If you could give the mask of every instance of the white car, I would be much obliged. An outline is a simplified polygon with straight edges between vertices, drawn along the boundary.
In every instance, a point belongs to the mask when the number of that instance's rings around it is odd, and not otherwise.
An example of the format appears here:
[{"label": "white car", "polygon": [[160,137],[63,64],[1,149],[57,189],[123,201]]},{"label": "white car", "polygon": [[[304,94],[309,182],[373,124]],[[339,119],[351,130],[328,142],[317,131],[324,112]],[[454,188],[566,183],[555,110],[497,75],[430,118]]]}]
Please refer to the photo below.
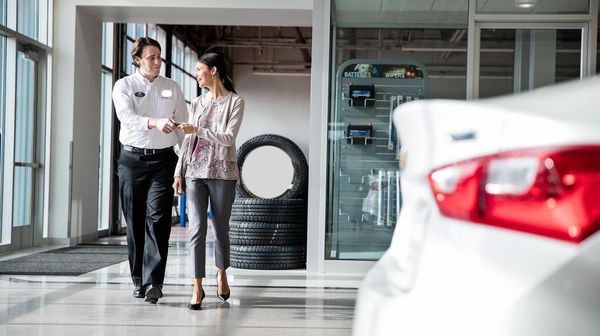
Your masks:
[{"label": "white car", "polygon": [[523,94],[476,101],[425,100],[401,105],[393,115],[401,142],[401,179],[403,203],[390,248],[367,274],[358,292],[353,330],[353,336],[384,335],[461,335],[544,335],[600,335],[600,233],[600,133],[600,78],[540,88]]}]

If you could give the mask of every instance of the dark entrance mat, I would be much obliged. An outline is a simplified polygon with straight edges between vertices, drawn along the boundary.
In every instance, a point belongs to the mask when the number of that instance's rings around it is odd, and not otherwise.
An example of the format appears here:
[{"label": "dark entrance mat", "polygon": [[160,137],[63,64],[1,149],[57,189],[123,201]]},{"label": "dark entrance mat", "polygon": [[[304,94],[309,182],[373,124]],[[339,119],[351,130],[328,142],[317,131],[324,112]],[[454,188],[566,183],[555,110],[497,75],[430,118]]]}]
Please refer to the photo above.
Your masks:
[{"label": "dark entrance mat", "polygon": [[127,260],[127,246],[103,245],[78,245],[71,247],[63,248],[34,254],[0,262],[0,274],[25,275],[69,275],[67,276],[79,275]]}]

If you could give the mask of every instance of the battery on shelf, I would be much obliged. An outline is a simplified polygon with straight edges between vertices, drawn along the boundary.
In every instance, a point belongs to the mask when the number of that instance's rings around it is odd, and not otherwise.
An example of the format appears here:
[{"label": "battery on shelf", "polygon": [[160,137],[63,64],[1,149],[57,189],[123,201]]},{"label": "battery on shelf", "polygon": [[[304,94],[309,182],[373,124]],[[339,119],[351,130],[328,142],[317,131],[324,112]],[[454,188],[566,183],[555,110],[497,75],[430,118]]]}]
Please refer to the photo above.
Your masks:
[{"label": "battery on shelf", "polygon": [[372,124],[364,125],[356,125],[348,124],[346,128],[346,137],[347,143],[352,145],[359,144],[365,145],[372,144],[375,137],[373,137],[373,128]]},{"label": "battery on shelf", "polygon": [[375,97],[375,89],[374,85],[357,85],[349,84],[349,106],[354,107],[373,107],[376,100]]}]

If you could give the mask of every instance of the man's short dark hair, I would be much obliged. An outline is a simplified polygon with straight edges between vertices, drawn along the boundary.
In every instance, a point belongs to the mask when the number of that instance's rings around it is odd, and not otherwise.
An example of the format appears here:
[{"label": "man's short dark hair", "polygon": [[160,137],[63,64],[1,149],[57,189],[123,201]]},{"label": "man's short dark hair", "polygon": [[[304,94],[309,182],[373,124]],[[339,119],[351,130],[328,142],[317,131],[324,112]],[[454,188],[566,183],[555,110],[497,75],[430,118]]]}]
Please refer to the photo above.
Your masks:
[{"label": "man's short dark hair", "polygon": [[139,63],[138,65],[135,60],[135,56],[140,57],[141,57],[143,49],[146,46],[153,46],[157,47],[161,52],[161,47],[158,41],[155,40],[149,37],[139,37],[134,43],[131,50],[132,64],[137,67],[139,67]]}]

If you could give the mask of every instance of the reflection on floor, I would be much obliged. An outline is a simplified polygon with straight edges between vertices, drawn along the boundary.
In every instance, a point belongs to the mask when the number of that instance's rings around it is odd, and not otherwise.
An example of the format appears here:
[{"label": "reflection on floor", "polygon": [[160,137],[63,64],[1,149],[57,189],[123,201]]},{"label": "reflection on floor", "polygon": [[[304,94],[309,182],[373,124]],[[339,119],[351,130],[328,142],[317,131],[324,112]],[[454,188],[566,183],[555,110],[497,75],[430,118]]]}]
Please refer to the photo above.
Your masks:
[{"label": "reflection on floor", "polygon": [[[214,268],[214,256],[211,243],[207,244],[207,277],[204,282],[204,288],[207,294],[200,311],[187,310],[191,292],[188,264],[187,232],[184,228],[174,227],[171,237],[171,244],[164,289],[165,296],[156,306],[132,297],[128,266],[127,261],[76,277],[62,276],[26,276],[0,275],[0,336],[25,335],[142,335],[146,332],[156,335],[207,335],[328,335],[350,335],[356,290],[363,276],[349,275],[312,275],[303,270],[277,271],[262,271],[230,269],[228,275],[232,296],[227,303],[221,303],[216,297],[216,274]],[[125,244],[124,237],[99,240],[99,244]],[[23,254],[0,257],[6,260]]]}]

